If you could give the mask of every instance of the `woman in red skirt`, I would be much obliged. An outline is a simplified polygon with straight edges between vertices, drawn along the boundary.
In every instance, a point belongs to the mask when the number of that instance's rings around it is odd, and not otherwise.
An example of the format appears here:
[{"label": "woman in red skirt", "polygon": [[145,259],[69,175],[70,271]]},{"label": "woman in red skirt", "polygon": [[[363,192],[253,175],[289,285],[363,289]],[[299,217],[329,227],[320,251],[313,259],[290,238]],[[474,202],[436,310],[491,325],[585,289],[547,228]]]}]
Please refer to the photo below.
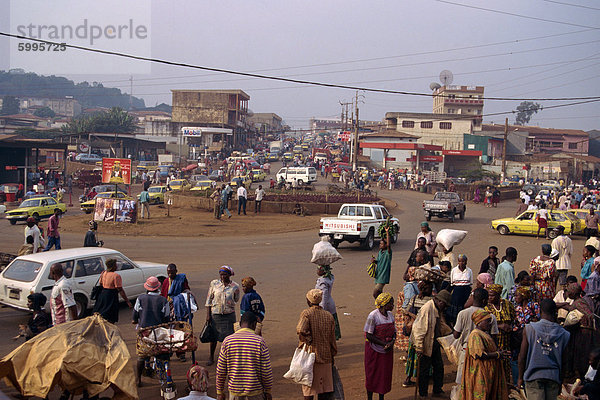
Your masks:
[{"label": "woman in red skirt", "polygon": [[369,314],[364,329],[366,338],[365,347],[365,368],[367,399],[372,400],[374,392],[379,394],[379,400],[383,400],[385,394],[391,391],[392,376],[393,368],[393,347],[396,336],[396,331],[394,322],[393,305],[393,297],[388,293],[381,293],[377,298],[375,302],[377,308]]}]

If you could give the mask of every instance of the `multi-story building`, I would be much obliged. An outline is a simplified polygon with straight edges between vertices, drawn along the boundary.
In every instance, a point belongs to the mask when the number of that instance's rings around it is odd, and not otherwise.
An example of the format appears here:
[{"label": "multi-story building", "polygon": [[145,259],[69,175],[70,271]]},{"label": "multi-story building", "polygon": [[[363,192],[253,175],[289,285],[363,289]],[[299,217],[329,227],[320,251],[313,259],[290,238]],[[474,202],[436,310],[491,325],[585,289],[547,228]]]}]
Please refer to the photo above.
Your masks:
[{"label": "multi-story building", "polygon": [[461,118],[461,116],[454,114],[418,113],[396,112],[387,112],[385,118],[388,129],[404,132],[419,137],[418,142],[419,143],[441,146],[446,150],[464,150],[464,135],[473,133],[473,122],[471,118]]},{"label": "multi-story building", "polygon": [[[247,143],[248,125],[247,119],[248,113],[248,104],[250,96],[241,90],[172,90],[172,124],[178,135],[187,136],[187,144],[194,146],[214,147],[214,143],[227,144],[234,148],[242,148]],[[192,128],[212,128],[204,129],[211,134],[205,137],[201,129],[183,130],[187,127]]]},{"label": "multi-story building", "polygon": [[473,115],[472,121],[475,129],[481,126],[483,113],[484,101],[484,86],[479,86],[446,85],[435,89],[433,93],[433,113],[438,114],[448,114]]},{"label": "multi-story building", "polygon": [[260,134],[277,133],[283,131],[282,118],[274,113],[255,113],[248,117],[248,123]]}]

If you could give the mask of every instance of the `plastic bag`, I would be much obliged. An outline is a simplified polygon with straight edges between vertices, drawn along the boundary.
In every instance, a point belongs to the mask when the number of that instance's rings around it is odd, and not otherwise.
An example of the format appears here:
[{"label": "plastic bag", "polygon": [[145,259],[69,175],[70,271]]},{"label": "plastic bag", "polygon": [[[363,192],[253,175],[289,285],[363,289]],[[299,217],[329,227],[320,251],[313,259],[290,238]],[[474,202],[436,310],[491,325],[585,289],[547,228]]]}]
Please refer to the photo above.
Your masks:
[{"label": "plastic bag", "polygon": [[292,380],[293,382],[307,386],[311,386],[313,379],[313,370],[315,359],[315,352],[309,352],[309,346],[305,345],[301,348],[296,349],[290,364],[290,369],[284,374],[284,378]]},{"label": "plastic bag", "polygon": [[330,265],[339,260],[343,258],[338,251],[333,247],[329,241],[329,236],[323,236],[320,241],[313,246],[312,253],[311,263],[319,265]]},{"label": "plastic bag", "polygon": [[453,335],[452,334],[437,338],[438,341],[444,350],[446,354],[448,359],[452,364],[457,365],[459,364],[460,350],[460,339],[455,339]]},{"label": "plastic bag", "polygon": [[441,245],[447,250],[448,250],[457,245],[461,243],[466,236],[468,232],[467,231],[451,229],[443,229],[438,232],[436,238],[436,242]]}]

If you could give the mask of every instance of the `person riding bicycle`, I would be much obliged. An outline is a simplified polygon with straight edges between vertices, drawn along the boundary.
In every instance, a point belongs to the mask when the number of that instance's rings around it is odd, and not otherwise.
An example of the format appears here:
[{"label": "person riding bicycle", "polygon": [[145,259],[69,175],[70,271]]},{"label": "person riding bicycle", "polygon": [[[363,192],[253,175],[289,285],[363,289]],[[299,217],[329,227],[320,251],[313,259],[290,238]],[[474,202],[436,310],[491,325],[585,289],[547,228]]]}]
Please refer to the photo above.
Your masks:
[{"label": "person riding bicycle", "polygon": [[[161,324],[169,321],[170,313],[169,301],[164,297],[160,295],[161,284],[157,277],[151,276],[145,282],[144,287],[148,293],[139,296],[133,309],[133,324],[137,324],[137,328],[145,328]],[[139,357],[137,362],[136,379],[137,386],[141,387],[141,380],[142,372],[147,369],[146,364],[149,360],[149,357]]]}]

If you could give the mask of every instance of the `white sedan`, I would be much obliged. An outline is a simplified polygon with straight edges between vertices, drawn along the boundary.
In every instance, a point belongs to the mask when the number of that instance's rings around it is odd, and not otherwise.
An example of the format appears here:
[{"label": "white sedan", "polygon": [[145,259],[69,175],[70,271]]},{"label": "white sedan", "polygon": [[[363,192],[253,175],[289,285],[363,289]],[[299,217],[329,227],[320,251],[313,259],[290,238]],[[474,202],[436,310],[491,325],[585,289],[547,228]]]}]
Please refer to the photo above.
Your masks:
[{"label": "white sedan", "polygon": [[51,266],[57,263],[62,265],[65,277],[71,282],[79,316],[84,315],[86,310],[93,307],[94,302],[91,298],[92,288],[96,285],[101,272],[105,270],[105,261],[114,258],[117,262],[117,271],[122,278],[123,288],[129,299],[133,300],[146,292],[143,285],[148,277],[155,276],[161,281],[167,277],[167,264],[162,264],[131,260],[118,251],[105,248],[85,247],[44,252],[17,257],[0,273],[0,303],[21,310],[27,310],[27,296],[32,293],[42,293],[49,299],[54,282],[49,276]]}]

